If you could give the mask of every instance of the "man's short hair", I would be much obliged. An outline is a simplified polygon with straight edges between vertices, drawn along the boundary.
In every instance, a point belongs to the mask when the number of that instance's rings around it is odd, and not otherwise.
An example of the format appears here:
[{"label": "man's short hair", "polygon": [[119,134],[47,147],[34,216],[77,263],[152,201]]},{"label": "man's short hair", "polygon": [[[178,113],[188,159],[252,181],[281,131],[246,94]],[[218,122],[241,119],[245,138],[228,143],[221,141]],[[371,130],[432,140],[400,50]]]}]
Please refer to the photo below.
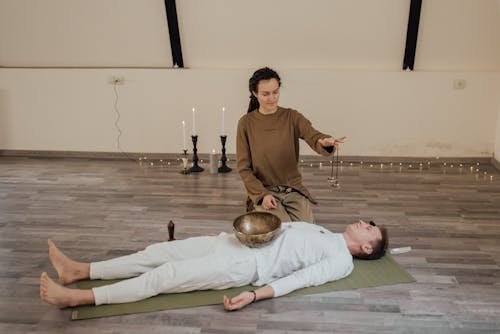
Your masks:
[{"label": "man's short hair", "polygon": [[375,260],[380,258],[385,255],[386,251],[388,247],[388,233],[386,228],[383,225],[379,226],[379,227],[382,237],[381,239],[378,239],[374,241],[371,245],[372,245],[372,252],[369,254],[362,254],[356,255],[356,258],[368,260]]}]

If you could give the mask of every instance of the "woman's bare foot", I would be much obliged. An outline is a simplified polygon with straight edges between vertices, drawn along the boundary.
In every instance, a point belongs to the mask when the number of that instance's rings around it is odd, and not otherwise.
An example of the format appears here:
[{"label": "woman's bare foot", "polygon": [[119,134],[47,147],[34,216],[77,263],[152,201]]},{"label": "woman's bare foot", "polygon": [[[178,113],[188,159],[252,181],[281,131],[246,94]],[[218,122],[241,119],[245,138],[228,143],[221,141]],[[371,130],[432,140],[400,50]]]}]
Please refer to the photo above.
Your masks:
[{"label": "woman's bare foot", "polygon": [[48,303],[56,306],[60,308],[64,308],[70,306],[76,306],[77,304],[73,301],[72,296],[72,289],[67,288],[57,284],[48,276],[46,272],[42,272],[40,279],[40,296],[44,301]]},{"label": "woman's bare foot", "polygon": [[72,260],[59,250],[56,246],[53,241],[49,239],[48,241],[49,251],[49,256],[52,264],[56,271],[58,275],[59,281],[61,284],[66,285],[78,280],[83,279],[89,278],[89,264],[77,262]]}]

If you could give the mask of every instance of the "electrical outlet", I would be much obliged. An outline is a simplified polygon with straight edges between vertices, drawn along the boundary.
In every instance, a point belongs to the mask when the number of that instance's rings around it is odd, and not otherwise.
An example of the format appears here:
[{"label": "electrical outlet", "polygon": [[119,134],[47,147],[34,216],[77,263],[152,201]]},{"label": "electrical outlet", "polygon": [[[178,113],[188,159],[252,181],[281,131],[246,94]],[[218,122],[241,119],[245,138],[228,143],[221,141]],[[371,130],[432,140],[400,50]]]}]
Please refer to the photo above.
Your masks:
[{"label": "electrical outlet", "polygon": [[455,79],[453,82],[453,87],[456,91],[457,90],[465,89],[466,85],[466,80],[460,79]]},{"label": "electrical outlet", "polygon": [[122,76],[110,76],[108,82],[110,83],[108,84],[117,85],[123,85],[125,81],[124,77]]}]

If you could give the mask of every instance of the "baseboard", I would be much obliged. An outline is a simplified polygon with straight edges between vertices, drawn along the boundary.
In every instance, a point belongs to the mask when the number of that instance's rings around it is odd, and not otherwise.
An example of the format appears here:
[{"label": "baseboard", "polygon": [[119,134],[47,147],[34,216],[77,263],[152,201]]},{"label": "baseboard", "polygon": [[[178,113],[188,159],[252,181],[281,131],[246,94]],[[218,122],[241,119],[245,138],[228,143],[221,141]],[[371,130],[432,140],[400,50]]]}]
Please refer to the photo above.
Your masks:
[{"label": "baseboard", "polygon": [[[146,158],[152,160],[177,160],[182,157],[182,153],[169,153],[123,152],[104,152],[82,151],[60,151],[38,150],[0,150],[0,157],[16,157],[39,158],[64,158],[87,159],[110,159],[123,160],[130,159],[137,160]],[[340,156],[339,160],[343,163],[420,163],[424,164],[429,163],[455,163],[474,164],[478,163],[483,164],[492,164],[499,170],[500,163],[493,158],[487,157],[408,157],[386,156]],[[330,160],[332,158],[318,155],[301,155],[301,162],[322,162]],[[209,153],[201,153],[197,155],[201,159],[209,159]],[[230,162],[236,160],[236,154],[226,154]],[[188,153],[190,159],[193,153]]]},{"label": "baseboard", "polygon": [[496,157],[492,157],[491,159],[491,163],[499,172],[500,170],[500,163],[499,161],[494,158]]},{"label": "baseboard", "polygon": [[38,150],[0,150],[0,156],[7,157],[16,157],[39,158],[64,158],[87,159],[110,159],[123,160],[130,159],[137,160],[145,158],[155,160],[163,159],[166,160],[174,160],[181,157],[181,154],[169,153],[155,153],[133,152],[106,152],[84,151],[60,151]]}]

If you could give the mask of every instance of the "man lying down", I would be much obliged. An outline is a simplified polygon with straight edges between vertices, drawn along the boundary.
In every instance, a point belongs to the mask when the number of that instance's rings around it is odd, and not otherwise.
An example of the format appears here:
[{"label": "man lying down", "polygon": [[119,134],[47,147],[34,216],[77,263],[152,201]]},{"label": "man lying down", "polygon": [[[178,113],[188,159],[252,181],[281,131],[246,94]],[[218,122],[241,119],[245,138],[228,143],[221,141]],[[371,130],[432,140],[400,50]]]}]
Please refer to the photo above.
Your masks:
[{"label": "man lying down", "polygon": [[[43,300],[60,308],[89,304],[97,305],[132,302],[148,298],[163,293],[176,293],[196,290],[223,289],[251,284],[259,288],[252,291],[245,291],[231,299],[222,297],[225,310],[238,310],[258,300],[282,296],[300,288],[319,285],[349,276],[353,269],[353,256],[362,259],[377,259],[384,255],[388,244],[387,230],[383,227],[361,221],[348,225],[343,233],[334,233],[318,225],[303,222],[283,223],[278,238],[261,248],[249,248],[238,241],[234,234],[222,233],[216,236],[204,236],[153,244],[136,253],[104,261],[87,263],[74,261],[65,255],[52,241],[48,240],[50,260],[59,277],[60,286],[43,271],[40,280],[40,295]],[[126,279],[114,284],[90,289],[71,289],[63,286],[73,282],[88,279]]]}]

